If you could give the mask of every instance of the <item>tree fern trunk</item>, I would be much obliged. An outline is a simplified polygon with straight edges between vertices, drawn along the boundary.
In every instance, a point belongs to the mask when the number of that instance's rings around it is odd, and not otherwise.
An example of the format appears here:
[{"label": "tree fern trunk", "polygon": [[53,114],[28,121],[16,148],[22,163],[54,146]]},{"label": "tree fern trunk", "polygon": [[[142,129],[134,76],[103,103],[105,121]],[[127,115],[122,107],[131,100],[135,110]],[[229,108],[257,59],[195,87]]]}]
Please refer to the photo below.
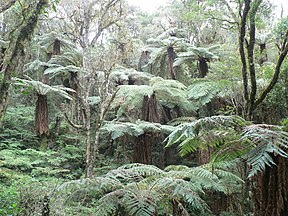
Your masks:
[{"label": "tree fern trunk", "polygon": [[259,63],[262,67],[264,63],[268,61],[268,57],[266,49],[266,44],[261,44],[259,45],[260,49],[260,58]]},{"label": "tree fern trunk", "polygon": [[254,196],[255,201],[254,210],[254,215],[261,216],[286,216],[288,211],[288,200],[287,187],[288,171],[287,166],[288,164],[286,159],[280,156],[272,156],[277,166],[269,167],[262,173],[256,177],[256,186]]},{"label": "tree fern trunk", "polygon": [[135,163],[152,164],[152,154],[151,139],[149,139],[147,134],[146,133],[138,137],[137,141],[138,142],[134,144],[133,149],[133,162]]},{"label": "tree fern trunk", "polygon": [[199,78],[203,78],[207,75],[208,71],[208,65],[206,59],[200,59],[199,62]]},{"label": "tree fern trunk", "polygon": [[180,216],[184,215],[182,214],[183,212],[179,206],[178,201],[176,200],[172,200],[173,212],[173,216]]},{"label": "tree fern trunk", "polygon": [[172,79],[176,80],[177,78],[175,70],[173,66],[175,55],[175,53],[173,47],[169,47],[167,48],[168,58],[168,68]]},{"label": "tree fern trunk", "polygon": [[[155,142],[155,138],[153,138],[151,134],[146,133],[142,135],[136,140],[141,140],[133,145],[133,162],[136,162],[146,164],[152,164],[152,144],[154,140]],[[153,94],[152,96],[148,97],[149,96],[144,96],[143,101],[142,116],[142,120],[150,122],[158,122],[160,121],[160,117],[157,110],[157,100],[155,95]]]},{"label": "tree fern trunk", "polygon": [[40,138],[40,149],[43,150],[47,150],[48,145],[49,125],[48,106],[48,102],[47,95],[38,95],[37,102],[36,101],[35,120],[35,124],[36,132]]}]

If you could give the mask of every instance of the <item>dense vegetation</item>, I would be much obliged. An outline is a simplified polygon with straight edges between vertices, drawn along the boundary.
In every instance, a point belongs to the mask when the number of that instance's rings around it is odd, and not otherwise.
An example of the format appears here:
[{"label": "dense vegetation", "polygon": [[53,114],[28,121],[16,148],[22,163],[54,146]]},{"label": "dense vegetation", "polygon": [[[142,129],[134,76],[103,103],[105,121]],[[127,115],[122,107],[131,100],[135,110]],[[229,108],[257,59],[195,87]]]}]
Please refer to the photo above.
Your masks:
[{"label": "dense vegetation", "polygon": [[263,216],[286,216],[288,211],[288,56],[288,17],[275,15],[275,6],[268,0],[180,0],[169,1],[156,12],[147,13],[129,5],[125,0],[4,0],[0,6],[0,215],[69,215],[168,216],[248,215]]}]

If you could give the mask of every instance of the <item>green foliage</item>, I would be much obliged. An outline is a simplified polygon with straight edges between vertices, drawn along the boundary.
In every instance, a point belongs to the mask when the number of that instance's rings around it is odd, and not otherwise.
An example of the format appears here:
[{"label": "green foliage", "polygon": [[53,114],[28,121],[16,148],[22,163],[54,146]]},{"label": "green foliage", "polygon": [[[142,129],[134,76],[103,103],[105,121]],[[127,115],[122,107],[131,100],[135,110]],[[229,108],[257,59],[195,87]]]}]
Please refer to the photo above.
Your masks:
[{"label": "green foliage", "polygon": [[178,126],[175,131],[170,134],[167,138],[167,143],[166,148],[174,144],[178,144],[179,150],[181,155],[186,155],[199,149],[205,150],[210,146],[216,148],[216,149],[211,159],[212,164],[217,161],[237,161],[239,157],[246,161],[251,167],[248,178],[254,176],[259,172],[265,171],[266,165],[270,167],[275,164],[271,155],[277,155],[288,158],[288,155],[286,151],[288,142],[288,133],[286,132],[279,126],[260,124],[251,125],[243,119],[237,116],[213,116],[196,120],[191,123],[186,123]]},{"label": "green foliage", "polygon": [[28,145],[32,147],[37,145],[37,139],[34,132],[34,113],[35,111],[33,107],[21,105],[16,105],[18,106],[10,107],[7,111],[5,117],[3,121],[3,126],[0,130],[0,150],[6,149],[13,149],[22,148]]},{"label": "green foliage", "polygon": [[54,176],[66,178],[73,178],[74,175],[79,175],[75,169],[79,164],[81,160],[82,156],[79,151],[72,146],[66,146],[58,152],[54,151],[49,151],[45,152],[37,151],[33,149],[26,149],[22,150],[18,149],[4,149],[0,150],[0,160],[2,160],[0,166],[6,170],[6,178],[13,178],[13,176],[19,172],[28,174],[34,177],[47,176]]},{"label": "green foliage", "polygon": [[60,55],[54,55],[48,62],[48,68],[45,69],[44,74],[50,76],[50,78],[55,78],[53,77],[59,76],[66,77],[74,73],[75,74],[82,72],[82,67],[81,69],[83,58],[82,52],[79,49],[75,48],[69,48],[71,49],[66,49],[64,53]]},{"label": "green foliage", "polygon": [[45,50],[48,53],[52,53],[53,51],[53,46],[55,42],[55,40],[59,40],[61,45],[62,46],[66,48],[74,49],[76,45],[69,40],[67,40],[65,36],[61,34],[57,33],[53,31],[50,32],[42,35],[38,37],[38,42],[41,48]]},{"label": "green foliage", "polygon": [[[58,180],[53,178],[36,179],[29,177],[25,177],[16,181],[4,190],[7,196],[2,200],[5,202],[0,202],[0,206],[4,206],[0,210],[11,214],[2,214],[5,215],[41,215],[43,212],[44,204],[48,199],[48,203],[50,197],[53,193],[53,189],[62,182]],[[2,192],[0,196],[1,198]]]},{"label": "green foliage", "polygon": [[129,69],[124,67],[118,66],[109,74],[109,79],[113,81],[114,83],[119,84],[125,84],[125,85],[129,84],[138,85],[149,84],[150,79],[154,76],[149,73],[141,72],[140,72],[133,69]]},{"label": "green foliage", "polygon": [[143,100],[144,96],[146,96],[150,97],[153,93],[153,88],[149,86],[143,85],[138,86],[134,85],[121,85],[112,104],[111,108],[114,108],[119,107],[117,114],[119,117],[125,114],[128,116],[132,116],[133,118],[133,112],[137,112],[143,105]]},{"label": "green foliage", "polygon": [[[129,165],[125,165],[109,172],[103,176],[96,177],[92,179],[84,179],[65,183],[57,188],[58,204],[62,200],[66,200],[65,204],[66,208],[77,205],[85,197],[93,200],[89,206],[96,209],[94,215],[116,215],[117,213],[128,215],[141,215],[153,216],[156,212],[160,215],[165,215],[167,212],[172,213],[173,207],[173,203],[188,213],[198,212],[198,215],[203,215],[210,211],[208,206],[201,196],[207,191],[214,191],[223,192],[228,194],[237,191],[237,185],[243,181],[237,176],[224,170],[223,165],[215,166],[213,173],[208,165],[192,168],[184,166],[170,166],[163,170],[151,165],[135,164]],[[96,200],[92,199],[93,196]]]},{"label": "green foliage", "polygon": [[170,36],[169,29],[168,31],[163,33],[156,38],[151,38],[147,40],[147,45],[146,49],[150,54],[151,52],[148,64],[148,66],[152,65],[153,69],[152,74],[166,78],[170,76],[167,76],[167,63],[168,53],[167,49],[169,48],[173,48],[173,51],[176,53],[180,51],[184,51],[189,45],[183,38],[173,37],[175,36]]},{"label": "green foliage", "polygon": [[137,137],[143,134],[148,132],[153,133],[160,133],[167,134],[171,133],[174,129],[174,126],[162,125],[158,123],[154,123],[137,120],[135,123],[123,122],[110,122],[105,124],[101,129],[101,131],[103,131],[107,132],[111,134],[111,139],[115,140],[116,139],[120,137],[129,135],[132,136]]},{"label": "green foliage", "polygon": [[288,132],[283,131],[281,127],[272,125],[252,125],[246,127],[242,136],[241,139],[242,142],[248,142],[249,146],[251,150],[246,154],[244,156],[248,164],[252,166],[248,177],[251,177],[255,175],[259,172],[264,171],[266,166],[270,167],[275,164],[272,157],[274,155],[278,155],[282,157],[288,158],[288,153],[286,152],[288,145]]},{"label": "green foliage", "polygon": [[275,30],[274,30],[276,34],[276,39],[281,40],[279,41],[287,40],[287,36],[288,22],[288,17],[285,17],[281,19],[279,23],[277,23]]},{"label": "green foliage", "polygon": [[209,61],[208,62],[212,60],[218,60],[219,58],[218,56],[211,52],[217,49],[219,49],[219,46],[215,45],[207,48],[201,47],[191,47],[193,46],[188,47],[188,51],[179,53],[177,58],[175,59],[174,66],[178,66],[188,61],[198,60],[197,61],[204,59],[203,60]]},{"label": "green foliage", "polygon": [[216,98],[217,97],[222,97],[224,98],[232,94],[231,87],[234,83],[227,80],[211,81],[213,80],[203,79],[195,79],[189,87],[188,85],[188,99],[192,101],[194,102],[192,103],[197,103],[199,108],[208,103],[212,101],[212,99]]},{"label": "green foliage", "polygon": [[[221,142],[223,138],[231,136],[230,129],[234,129],[240,128],[245,124],[245,120],[237,116],[213,116],[211,117],[207,117],[193,121],[193,122],[180,125],[167,137],[167,143],[166,147],[169,147],[174,144],[179,143],[179,148],[180,154],[183,156],[195,151],[199,148],[207,148],[207,145],[215,146],[217,143]],[[200,139],[203,138],[203,140]]]},{"label": "green foliage", "polygon": [[17,81],[16,85],[20,86],[31,87],[35,90],[37,94],[43,95],[47,95],[48,93],[52,93],[57,94],[67,99],[72,100],[72,97],[67,93],[70,92],[75,92],[73,89],[67,88],[60,86],[50,86],[39,81],[32,80],[18,79],[14,79]]},{"label": "green foliage", "polygon": [[167,107],[171,109],[178,107],[184,112],[190,112],[197,110],[197,107],[190,102],[187,98],[186,86],[180,82],[175,80],[166,80],[159,77],[155,77],[150,80],[150,86],[144,85],[136,86],[138,85],[123,85],[119,86],[119,90],[112,104],[112,108],[119,107],[117,113],[118,117],[124,114],[135,119],[139,118],[141,109],[143,105],[144,96],[151,97],[154,93],[159,103],[159,104]]},{"label": "green foliage", "polygon": [[151,79],[150,84],[153,88],[154,91],[157,98],[160,102],[163,105],[172,109],[176,107],[178,107],[182,110],[189,112],[195,111],[197,109],[193,103],[189,102],[187,96],[187,91],[186,93],[187,88],[185,85],[180,82],[176,80],[165,80],[159,77],[156,77]]},{"label": "green foliage", "polygon": [[[3,187],[0,183],[0,186],[2,186],[0,189],[0,215],[17,215],[18,212],[19,214],[20,209],[19,205],[20,201],[20,197],[18,192],[17,192],[16,188],[9,188]],[[0,171],[1,173],[1,168]]]}]

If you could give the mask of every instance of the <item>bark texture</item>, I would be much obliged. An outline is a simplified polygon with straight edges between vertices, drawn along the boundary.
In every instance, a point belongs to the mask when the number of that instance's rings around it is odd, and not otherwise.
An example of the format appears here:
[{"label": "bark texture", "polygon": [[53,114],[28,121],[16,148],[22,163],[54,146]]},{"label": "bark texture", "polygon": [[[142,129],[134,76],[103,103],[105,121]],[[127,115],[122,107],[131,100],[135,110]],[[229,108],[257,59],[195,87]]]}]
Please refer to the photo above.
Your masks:
[{"label": "bark texture", "polygon": [[[138,138],[139,142],[135,143],[133,149],[133,162],[147,164],[152,164],[152,145],[155,140],[155,139],[151,133],[145,133]],[[150,122],[159,122],[160,118],[159,114],[157,110],[157,105],[158,103],[155,95],[153,94],[152,96],[148,97],[149,96],[144,96],[143,101],[142,116],[142,120]]]},{"label": "bark texture", "polygon": [[256,177],[256,187],[254,196],[255,198],[254,215],[261,216],[286,216],[288,211],[288,196],[287,191],[288,187],[287,180],[288,178],[287,159],[280,156],[272,156],[276,165],[276,166],[269,167],[262,173]]}]

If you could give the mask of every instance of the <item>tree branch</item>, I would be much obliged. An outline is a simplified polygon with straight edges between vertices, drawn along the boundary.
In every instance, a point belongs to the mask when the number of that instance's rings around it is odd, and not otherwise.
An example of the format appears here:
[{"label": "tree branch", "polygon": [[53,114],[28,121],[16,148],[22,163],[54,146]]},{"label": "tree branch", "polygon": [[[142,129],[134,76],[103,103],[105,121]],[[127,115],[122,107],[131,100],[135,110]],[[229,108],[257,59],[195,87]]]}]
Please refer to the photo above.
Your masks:
[{"label": "tree branch", "polygon": [[239,35],[239,51],[241,59],[242,65],[242,75],[244,91],[244,97],[246,105],[245,106],[245,110],[247,107],[247,103],[249,103],[248,83],[247,65],[245,51],[244,46],[246,29],[247,19],[250,8],[251,0],[245,0],[245,4],[243,13],[241,17]]},{"label": "tree branch", "polygon": [[255,37],[256,27],[255,20],[256,14],[260,5],[262,2],[262,0],[256,0],[252,5],[252,7],[250,13],[250,30],[249,34],[250,40],[248,46],[248,60],[249,64],[250,80],[251,86],[250,97],[249,112],[249,116],[251,116],[254,109],[254,105],[256,96],[257,88],[256,76],[255,69],[254,55],[255,41]]},{"label": "tree branch", "polygon": [[103,27],[104,20],[110,8],[111,8],[117,4],[120,0],[110,0],[112,1],[108,2],[106,6],[105,6],[102,14],[101,17],[98,22],[98,28],[96,33],[92,40],[90,45],[93,47],[94,47],[98,39],[104,30],[108,28],[116,22],[118,21],[117,19],[109,22],[105,25]]},{"label": "tree branch", "polygon": [[84,129],[84,126],[82,125],[78,125],[73,122],[71,121],[73,120],[70,120],[67,114],[65,108],[64,110],[64,105],[61,105],[61,109],[63,114],[65,118],[69,124],[70,125],[75,128],[78,129]]},{"label": "tree branch", "polygon": [[265,90],[263,91],[258,100],[257,99],[254,106],[254,110],[260,103],[262,103],[268,94],[273,88],[276,84],[279,78],[280,72],[281,72],[281,68],[282,64],[286,57],[288,53],[288,45],[287,43],[284,49],[280,54],[276,65],[275,72],[271,81]]}]

